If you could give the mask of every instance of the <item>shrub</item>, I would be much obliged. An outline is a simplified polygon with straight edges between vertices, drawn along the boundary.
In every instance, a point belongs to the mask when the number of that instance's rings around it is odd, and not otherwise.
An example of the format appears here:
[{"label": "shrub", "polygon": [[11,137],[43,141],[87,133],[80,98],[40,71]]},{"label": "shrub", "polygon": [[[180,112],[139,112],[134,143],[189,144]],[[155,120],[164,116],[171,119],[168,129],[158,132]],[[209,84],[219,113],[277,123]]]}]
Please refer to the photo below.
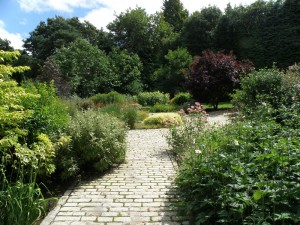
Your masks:
[{"label": "shrub", "polygon": [[113,104],[124,103],[126,101],[126,97],[118,92],[113,91],[105,94],[100,94],[100,93],[95,95],[90,98],[91,99],[97,104],[101,106],[102,105]]},{"label": "shrub", "polygon": [[280,71],[275,68],[271,69],[263,69],[252,73],[248,76],[243,78],[241,81],[241,89],[236,91],[236,92],[233,96],[233,101],[237,107],[245,112],[254,110],[263,103],[268,103],[275,107],[278,107],[281,101],[284,94],[284,90],[282,89],[283,75]]},{"label": "shrub", "polygon": [[[54,127],[59,128],[55,126],[61,124],[59,118],[49,119],[52,115],[47,114],[46,108],[52,100],[53,95],[48,96],[50,99],[45,98],[46,104],[41,104],[41,99],[45,96],[43,91],[40,93],[31,93],[23,87],[20,86],[9,77],[16,72],[22,73],[30,68],[26,67],[14,67],[9,65],[10,61],[17,58],[20,54],[18,51],[10,52],[5,52],[0,50],[0,61],[6,63],[0,65],[0,155],[1,159],[0,164],[0,224],[32,224],[36,221],[37,217],[45,213],[45,201],[36,182],[36,177],[40,175],[48,175],[52,173],[55,168],[53,163],[54,151],[51,140],[49,139],[48,135],[32,130],[33,127],[28,127],[28,121],[33,121],[33,117],[37,122],[44,119],[35,117],[36,113],[40,113],[40,116],[44,116],[50,120],[47,122],[54,124],[47,124],[45,131],[49,133],[54,132]],[[38,131],[42,131],[45,128],[37,126]]]},{"label": "shrub", "polygon": [[133,105],[134,106],[129,105],[122,107],[119,105],[113,104],[109,104],[99,109],[100,112],[110,114],[108,115],[114,116],[120,119],[126,123],[129,127],[131,129],[133,129],[135,126],[136,121],[137,123],[137,116],[138,118],[137,112],[137,108]]},{"label": "shrub", "polygon": [[173,112],[177,110],[177,107],[173,105],[167,104],[160,104],[156,103],[155,105],[150,107],[150,112],[155,112],[153,113],[162,112]]},{"label": "shrub", "polygon": [[[245,77],[241,80],[241,87],[233,96],[233,102],[235,106],[239,109],[246,115],[250,115],[255,116],[261,114],[261,110],[265,108],[264,113],[266,118],[271,117],[277,117],[278,120],[282,120],[282,118],[286,116],[282,112],[282,108],[286,108],[283,111],[286,111],[287,108],[296,108],[299,103],[300,92],[299,87],[299,83],[296,81],[298,77],[291,74],[286,75],[274,67],[270,69],[263,69],[256,72],[251,73],[249,76]],[[298,106],[298,110],[300,109]]]},{"label": "shrub", "polygon": [[122,109],[122,120],[128,125],[130,129],[134,129],[135,127],[135,123],[136,123],[138,118],[137,109],[135,107],[131,106],[127,106]]},{"label": "shrub", "polygon": [[137,112],[137,119],[138,121],[142,121],[148,117],[149,116],[149,112],[147,111],[140,110],[138,111]]},{"label": "shrub", "polygon": [[40,96],[33,101],[29,99],[22,99],[22,104],[27,108],[33,110],[31,118],[26,121],[26,128],[30,131],[28,136],[31,138],[41,133],[48,134],[54,140],[59,134],[63,132],[68,123],[68,118],[67,108],[59,98],[56,93],[53,83],[49,85],[45,83],[34,83],[29,81],[23,84],[23,86],[27,93],[33,95]]},{"label": "shrub", "polygon": [[190,66],[187,82],[187,87],[189,91],[192,95],[195,100],[203,102],[211,102],[216,110],[220,101],[224,101],[229,99],[229,95],[239,84],[240,80],[240,76],[244,73],[249,73],[252,69],[252,64],[249,62],[238,62],[233,54],[214,53],[209,50],[204,52],[202,56],[195,57],[194,61]]},{"label": "shrub", "polygon": [[114,116],[118,118],[121,118],[122,116],[121,110],[121,106],[117,104],[107,104],[109,105],[105,105],[105,106],[100,108],[99,111],[99,112],[106,113],[112,116]]},{"label": "shrub", "polygon": [[175,113],[158,113],[153,115],[152,115],[147,118],[143,121],[144,124],[149,125],[159,125],[165,127],[169,127],[173,125],[179,125],[183,123],[181,118],[179,114]]},{"label": "shrub", "polygon": [[[167,138],[168,143],[172,148],[173,154],[175,155],[178,162],[180,164],[189,148],[194,147],[195,141],[199,134],[204,129],[207,119],[207,114],[200,103],[195,103],[195,105],[188,107],[187,111],[184,111],[182,108],[179,112],[183,119],[183,124],[180,126],[174,126],[170,128],[170,132]],[[186,112],[189,113],[190,114],[186,114]]]},{"label": "shrub", "polygon": [[144,92],[140,93],[137,95],[137,99],[138,103],[142,105],[143,106],[152,106],[156,104],[157,103],[164,104],[168,103],[170,96],[169,98],[169,94],[165,94],[158,91],[154,92]]},{"label": "shrub", "polygon": [[171,103],[177,105],[182,105],[191,101],[192,99],[191,95],[188,93],[181,92],[181,93],[176,94],[172,100],[171,98]]},{"label": "shrub", "polygon": [[232,124],[220,129],[205,130],[196,138],[194,146],[187,152],[176,181],[180,191],[181,203],[185,209],[184,214],[190,216],[195,224],[214,224],[218,223],[243,224],[299,224],[299,191],[298,178],[300,174],[298,164],[300,157],[299,149],[300,145],[298,134],[299,130],[288,129],[272,121],[263,123],[255,121]]},{"label": "shrub", "polygon": [[88,110],[87,111],[81,112],[75,115],[70,124],[66,133],[69,137],[65,138],[58,147],[57,154],[58,154],[57,161],[58,166],[60,169],[64,178],[73,176],[77,173],[78,169],[81,171],[88,171],[89,169],[93,169],[99,172],[105,171],[116,164],[123,162],[125,158],[125,149],[126,151],[125,136],[127,130],[125,124],[118,119],[105,113],[102,113],[98,111]]}]

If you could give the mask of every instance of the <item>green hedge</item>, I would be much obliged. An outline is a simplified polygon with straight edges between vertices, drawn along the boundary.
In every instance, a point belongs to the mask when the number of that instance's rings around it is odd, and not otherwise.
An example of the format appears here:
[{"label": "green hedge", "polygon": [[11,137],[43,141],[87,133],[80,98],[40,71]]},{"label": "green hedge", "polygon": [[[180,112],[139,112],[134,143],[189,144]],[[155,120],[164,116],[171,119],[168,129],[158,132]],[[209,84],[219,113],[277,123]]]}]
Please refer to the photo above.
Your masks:
[{"label": "green hedge", "polygon": [[158,103],[159,104],[165,104],[169,102],[169,98],[170,98],[169,94],[165,94],[158,91],[154,92],[144,92],[140,93],[137,95],[137,99],[138,103],[142,105],[143,106],[152,106]]}]

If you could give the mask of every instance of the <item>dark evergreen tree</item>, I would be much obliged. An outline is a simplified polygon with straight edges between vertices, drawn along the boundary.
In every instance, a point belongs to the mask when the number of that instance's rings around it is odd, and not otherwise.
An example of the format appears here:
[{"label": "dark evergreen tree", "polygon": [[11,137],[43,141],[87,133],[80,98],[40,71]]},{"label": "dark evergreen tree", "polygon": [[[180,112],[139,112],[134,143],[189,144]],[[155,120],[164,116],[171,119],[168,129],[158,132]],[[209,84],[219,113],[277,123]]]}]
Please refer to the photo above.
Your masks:
[{"label": "dark evergreen tree", "polygon": [[204,50],[209,49],[215,49],[215,33],[216,27],[222,14],[221,10],[216,7],[209,7],[202,9],[199,13],[198,11],[194,13],[189,17],[184,26],[181,37],[182,41],[182,45],[187,48],[192,55],[200,55]]},{"label": "dark evergreen tree", "polygon": [[165,18],[165,19],[173,28],[175,32],[179,32],[182,28],[185,21],[188,17],[188,11],[185,9],[184,9],[183,5],[180,0],[164,0],[162,10],[163,10],[163,14]]},{"label": "dark evergreen tree", "polygon": [[0,50],[7,51],[12,51],[15,49],[11,46],[11,42],[9,40],[0,38]]}]

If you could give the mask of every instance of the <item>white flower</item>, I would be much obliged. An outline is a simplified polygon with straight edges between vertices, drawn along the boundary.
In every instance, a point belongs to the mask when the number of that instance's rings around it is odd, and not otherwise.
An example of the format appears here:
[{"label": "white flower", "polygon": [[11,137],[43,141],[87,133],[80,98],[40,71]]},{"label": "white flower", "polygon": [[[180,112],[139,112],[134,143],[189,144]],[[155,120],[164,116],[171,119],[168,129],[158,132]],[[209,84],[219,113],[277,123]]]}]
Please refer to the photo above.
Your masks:
[{"label": "white flower", "polygon": [[236,140],[234,140],[234,145],[238,146],[239,144],[240,143]]},{"label": "white flower", "polygon": [[201,150],[195,150],[195,153],[198,154],[202,153]]}]

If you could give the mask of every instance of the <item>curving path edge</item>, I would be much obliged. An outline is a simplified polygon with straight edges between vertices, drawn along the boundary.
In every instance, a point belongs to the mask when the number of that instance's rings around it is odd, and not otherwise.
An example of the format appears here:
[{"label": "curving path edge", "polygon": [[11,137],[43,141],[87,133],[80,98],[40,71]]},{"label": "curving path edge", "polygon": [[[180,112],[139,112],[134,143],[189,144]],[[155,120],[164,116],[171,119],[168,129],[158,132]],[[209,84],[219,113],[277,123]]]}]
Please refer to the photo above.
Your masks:
[{"label": "curving path edge", "polygon": [[189,225],[185,218],[176,216],[177,209],[172,205],[176,200],[176,188],[173,183],[176,173],[176,164],[171,158],[169,154],[169,148],[165,137],[168,131],[167,129],[155,129],[153,130],[132,130],[128,132],[127,140],[128,150],[125,163],[116,168],[109,173],[101,177],[88,181],[83,181],[75,186],[70,188],[59,201],[57,205],[47,216],[41,224],[44,225],[82,225],[87,224],[112,225]]}]

